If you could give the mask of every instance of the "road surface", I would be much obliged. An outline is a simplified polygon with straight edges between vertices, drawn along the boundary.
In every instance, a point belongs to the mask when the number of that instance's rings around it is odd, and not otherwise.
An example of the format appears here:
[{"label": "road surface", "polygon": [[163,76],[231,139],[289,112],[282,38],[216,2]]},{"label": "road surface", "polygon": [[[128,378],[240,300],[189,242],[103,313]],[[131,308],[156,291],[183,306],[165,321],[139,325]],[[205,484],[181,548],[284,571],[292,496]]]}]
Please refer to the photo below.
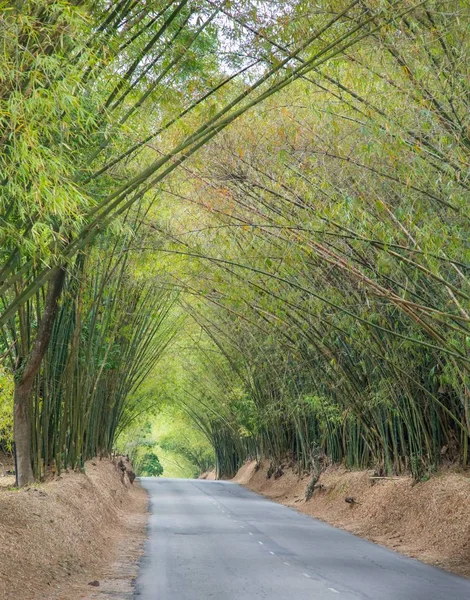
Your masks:
[{"label": "road surface", "polygon": [[470,581],[408,558],[270,501],[231,482],[144,478],[140,481],[150,494],[149,536],[136,585],[136,597],[140,600],[388,600],[470,600]]}]

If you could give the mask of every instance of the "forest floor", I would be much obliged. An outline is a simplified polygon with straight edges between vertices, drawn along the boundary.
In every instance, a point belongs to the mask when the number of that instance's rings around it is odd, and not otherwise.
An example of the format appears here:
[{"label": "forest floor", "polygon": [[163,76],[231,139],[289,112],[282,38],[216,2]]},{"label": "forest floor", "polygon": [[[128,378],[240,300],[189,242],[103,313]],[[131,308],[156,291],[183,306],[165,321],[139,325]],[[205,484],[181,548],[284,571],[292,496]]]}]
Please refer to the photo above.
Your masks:
[{"label": "forest floor", "polygon": [[[282,465],[283,474],[279,478],[267,477],[269,463],[263,463],[256,470],[256,461],[251,461],[242,466],[233,480],[273,500],[316,518],[409,556],[470,578],[470,474],[451,470],[442,471],[426,481],[415,483],[408,477],[388,479],[372,479],[373,473],[368,471],[349,471],[341,467],[329,467],[321,476],[318,482],[319,487],[308,502],[304,499],[306,488],[311,480],[311,475],[299,477],[290,466]],[[356,500],[353,504],[345,502],[345,498]]]},{"label": "forest floor", "polygon": [[34,600],[125,599],[131,594],[145,535],[147,516],[147,494],[136,481],[132,486],[128,477],[117,468],[117,461],[104,460],[88,461],[84,473],[66,473],[47,482],[19,490],[9,488],[14,482],[8,477],[1,477],[4,473],[5,461],[0,465],[0,600]]}]

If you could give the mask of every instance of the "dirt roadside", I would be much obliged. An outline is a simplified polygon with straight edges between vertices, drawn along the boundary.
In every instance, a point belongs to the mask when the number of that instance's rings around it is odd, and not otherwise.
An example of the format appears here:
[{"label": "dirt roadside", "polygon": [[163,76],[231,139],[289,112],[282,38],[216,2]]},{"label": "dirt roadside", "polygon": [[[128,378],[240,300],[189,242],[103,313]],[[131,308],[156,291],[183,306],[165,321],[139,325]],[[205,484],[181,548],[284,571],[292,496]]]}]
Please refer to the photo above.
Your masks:
[{"label": "dirt roadside", "polygon": [[373,479],[373,473],[365,471],[349,471],[341,467],[330,467],[321,475],[312,498],[307,502],[305,498],[306,489],[311,480],[310,476],[299,477],[289,465],[282,465],[282,474],[279,478],[267,477],[269,464],[263,462],[258,469],[255,460],[242,465],[234,480],[250,489],[278,502],[333,525],[422,561],[470,578],[470,474],[444,471],[426,481],[414,484],[411,478]]},{"label": "dirt roadside", "polygon": [[214,480],[216,479],[216,475],[215,470],[211,470],[213,471],[207,471],[200,474],[199,479],[208,480]]},{"label": "dirt roadside", "polygon": [[9,481],[2,477],[0,489],[0,600],[35,600],[126,599],[130,597],[144,540],[147,517],[147,494],[135,481],[133,485],[115,462],[105,459],[87,462],[84,473],[68,473],[52,481],[21,490],[12,490],[5,486]]}]

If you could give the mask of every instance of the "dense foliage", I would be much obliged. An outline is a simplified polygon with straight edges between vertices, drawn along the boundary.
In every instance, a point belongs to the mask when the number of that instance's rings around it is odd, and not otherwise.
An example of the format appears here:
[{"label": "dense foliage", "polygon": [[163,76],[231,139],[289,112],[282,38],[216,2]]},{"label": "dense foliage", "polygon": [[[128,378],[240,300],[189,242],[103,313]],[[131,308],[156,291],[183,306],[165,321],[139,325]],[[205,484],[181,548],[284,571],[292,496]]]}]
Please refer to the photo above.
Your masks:
[{"label": "dense foliage", "polygon": [[2,368],[0,371],[0,451],[11,451],[11,449],[13,438],[13,394],[14,384],[12,375],[6,369]]},{"label": "dense foliage", "polygon": [[[463,4],[454,3],[452,15],[437,2],[404,20],[400,28],[388,28],[275,97],[242,118],[185,168],[185,180],[167,187],[168,203],[186,199],[187,207],[178,215],[173,211],[166,224],[172,241],[167,247],[167,268],[185,294],[185,307],[202,329],[197,352],[192,341],[184,400],[215,446],[219,472],[231,475],[246,457],[269,456],[275,465],[287,453],[309,469],[333,460],[355,467],[374,467],[381,473],[412,471],[416,478],[449,461],[467,465],[470,424],[469,366],[469,168],[468,40],[465,35],[469,15]],[[185,271],[174,271],[175,256],[185,257]]]},{"label": "dense foliage", "polygon": [[[182,472],[206,470],[215,464],[220,475],[231,475],[246,457],[268,456],[275,466],[287,453],[309,470],[333,460],[386,473],[411,471],[417,478],[447,460],[468,466],[470,425],[468,240],[470,180],[469,11],[466,0],[293,2],[256,0],[239,2],[37,2],[7,2],[1,16],[0,260],[0,436],[11,437],[11,389],[2,382],[15,378],[15,436],[20,457],[20,484],[45,474],[49,467],[81,466],[90,455],[109,453],[117,441],[152,471],[161,455],[183,461]],[[171,417],[172,428],[157,427]]]}]

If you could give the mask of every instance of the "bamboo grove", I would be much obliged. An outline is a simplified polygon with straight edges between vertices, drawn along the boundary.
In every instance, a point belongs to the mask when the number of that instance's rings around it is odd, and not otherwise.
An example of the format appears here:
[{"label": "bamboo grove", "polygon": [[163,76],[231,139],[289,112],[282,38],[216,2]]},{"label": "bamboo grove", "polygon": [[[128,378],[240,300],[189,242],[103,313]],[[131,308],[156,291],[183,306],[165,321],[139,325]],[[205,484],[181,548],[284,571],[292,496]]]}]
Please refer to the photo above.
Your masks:
[{"label": "bamboo grove", "polygon": [[[231,475],[246,457],[267,456],[277,465],[287,453],[309,470],[328,460],[390,472],[411,471],[417,478],[448,460],[467,465],[470,428],[468,238],[470,127],[468,8],[465,2],[386,0],[321,2],[133,1],[112,2],[6,2],[1,7],[0,273],[2,382],[14,381],[14,429],[20,486],[53,470],[82,467],[87,458],[112,451],[117,439],[168,389],[166,397],[213,447],[219,474]],[[9,383],[1,383],[0,396],[8,395]],[[167,384],[177,362],[179,377]]]},{"label": "bamboo grove", "polygon": [[175,284],[185,292],[185,307],[205,335],[188,357],[188,376],[178,393],[185,408],[214,446],[219,473],[231,476],[246,457],[269,457],[275,469],[290,454],[305,469],[316,469],[330,461],[343,462],[350,467],[375,468],[381,474],[411,472],[419,479],[446,463],[467,466],[470,423],[468,364],[469,357],[468,216],[469,185],[468,100],[468,10],[454,19],[434,9],[405,20],[399,32],[390,28],[350,53],[334,69],[328,64],[246,116],[211,143],[185,171],[185,183],[166,187],[168,202],[187,201],[185,216],[168,221],[168,270],[178,256],[192,267],[175,275]]}]

